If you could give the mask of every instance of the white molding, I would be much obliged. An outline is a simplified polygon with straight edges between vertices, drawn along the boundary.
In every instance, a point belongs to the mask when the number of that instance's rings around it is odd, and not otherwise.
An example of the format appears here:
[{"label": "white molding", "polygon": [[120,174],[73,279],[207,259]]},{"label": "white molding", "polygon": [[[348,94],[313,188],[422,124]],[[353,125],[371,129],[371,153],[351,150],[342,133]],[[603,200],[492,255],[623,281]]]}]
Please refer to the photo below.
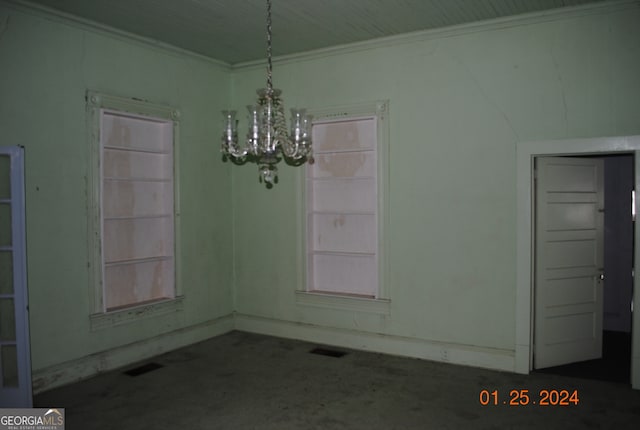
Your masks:
[{"label": "white molding", "polygon": [[426,340],[401,336],[314,325],[236,313],[230,314],[198,324],[96,353],[83,357],[33,371],[33,388],[35,394],[58,387],[80,381],[104,372],[113,370],[218,336],[236,330],[353,349],[469,366],[512,372],[514,368],[514,352],[509,350]]},{"label": "white molding", "polygon": [[90,31],[97,34],[128,42],[133,42],[144,47],[154,49],[175,55],[176,54],[197,59],[220,67],[228,72],[232,69],[228,63],[169,44],[112,27],[87,19],[42,5],[29,2],[25,0],[0,0],[0,4],[5,4],[17,11],[29,14],[58,23],[78,28],[85,31]]},{"label": "white molding", "polygon": [[317,326],[312,324],[293,322],[241,314],[235,314],[235,321],[236,330],[335,346],[359,350],[382,353],[460,365],[465,365],[503,371],[514,371],[514,352],[510,350],[477,347],[476,346],[432,341],[427,340],[338,328]]},{"label": "white molding", "polygon": [[181,114],[179,110],[170,106],[132,97],[126,97],[103,93],[89,89],[86,93],[86,100],[88,108],[101,109],[116,113],[120,113],[125,112],[130,115],[137,116],[141,118],[155,120],[159,119],[174,123],[174,126],[178,126]]},{"label": "white molding", "polygon": [[173,299],[164,300],[148,304],[129,307],[121,310],[103,313],[97,313],[90,316],[90,328],[92,332],[124,324],[149,318],[183,311],[184,303],[183,305],[184,297],[180,296]]},{"label": "white molding", "polygon": [[389,207],[388,203],[390,154],[389,111],[389,99],[384,99],[308,110],[313,117],[313,124],[331,123],[371,118],[376,121],[376,153],[377,203],[376,220],[378,237],[376,255],[378,285],[375,301],[366,298],[348,297],[339,294],[323,293],[313,294],[309,287],[307,272],[308,265],[307,234],[307,186],[306,169],[299,169],[296,178],[298,182],[296,193],[296,210],[298,214],[297,272],[296,277],[297,281],[296,302],[303,305],[311,305],[332,308],[389,314],[389,303],[391,296],[389,277],[389,261],[386,249],[388,245]]},{"label": "white molding", "polygon": [[35,370],[32,375],[33,383],[33,389],[35,394],[61,386],[69,384],[143,360],[217,336],[230,332],[234,329],[234,321],[232,313],[224,316],[191,326],[153,337],[117,347],[42,369]]},{"label": "white molding", "polygon": [[14,387],[0,385],[0,403],[4,407],[32,407],[31,352],[29,321],[29,304],[26,241],[25,208],[25,148],[19,144],[12,146],[0,146],[0,155],[7,158],[9,162],[7,171],[9,186],[9,196],[0,200],[0,202],[8,207],[10,211],[10,243],[5,246],[1,246],[0,250],[6,252],[10,255],[13,269],[9,268],[13,283],[11,291],[0,295],[0,298],[10,299],[14,305],[14,313],[13,317],[15,333],[14,340],[4,339],[6,346],[13,345],[16,353],[18,386]]},{"label": "white molding", "polygon": [[[273,59],[274,65],[281,65],[304,61],[309,61],[330,56],[342,55],[369,50],[453,37],[480,32],[491,31],[515,27],[576,18],[599,14],[616,12],[640,8],[640,2],[636,0],[621,0],[617,1],[607,1],[535,12],[513,16],[502,17],[488,20],[418,31],[325,48],[287,55],[279,56]],[[249,70],[264,67],[264,59],[231,64],[231,70]]]},{"label": "white molding", "polygon": [[344,119],[345,121],[363,118],[371,118],[382,117],[385,121],[388,114],[389,104],[389,99],[383,100],[376,100],[350,104],[327,107],[309,110],[309,113],[313,115],[313,123],[335,122]]},{"label": "white molding", "polygon": [[[610,13],[640,8],[640,2],[636,0],[617,0],[592,3],[537,12],[445,27],[418,31],[336,46],[276,57],[272,62],[277,65],[301,61],[307,61],[328,56],[346,54],[367,50],[458,36],[462,35],[567,19],[578,18],[597,14]],[[228,71],[247,69],[263,68],[265,59],[256,60],[232,64],[162,42],[121,30],[51,8],[24,0],[0,0],[0,2],[18,11],[41,17],[49,20],[118,39],[136,43],[143,46],[208,62]]]},{"label": "white molding", "polygon": [[[517,193],[516,197],[517,203],[516,225],[517,231],[516,254],[516,317],[515,372],[526,374],[532,369],[533,339],[533,287],[532,283],[533,263],[533,178],[533,164],[535,157],[550,155],[600,155],[620,153],[634,153],[636,166],[635,179],[635,188],[640,190],[640,135],[633,136],[610,137],[524,142],[518,142],[516,148]],[[635,311],[633,315],[632,346],[632,387],[640,390],[640,315]],[[634,303],[640,303],[640,279],[636,277],[634,283]],[[640,250],[640,229],[635,229],[634,248]],[[634,267],[640,267],[640,252],[635,253]],[[640,206],[640,202],[636,201],[636,212]]]},{"label": "white molding", "polygon": [[[634,276],[632,304],[632,329],[631,376],[631,380],[632,388],[640,390],[640,312],[638,312],[638,307],[640,303],[640,281],[638,276]],[[634,230],[634,259],[633,263],[634,271],[637,273],[640,267],[640,229],[636,223]],[[637,143],[638,149],[634,154],[634,190],[640,190],[640,136],[637,136]],[[639,214],[640,202],[637,197],[635,200],[635,213]]]},{"label": "white molding", "polygon": [[379,299],[341,295],[326,293],[318,293],[302,291],[296,291],[296,304],[310,306],[319,307],[327,309],[332,309],[390,315],[390,300],[384,299]]},{"label": "white molding", "polygon": [[88,89],[85,96],[86,106],[86,124],[88,144],[87,199],[88,236],[87,249],[89,276],[90,298],[92,306],[90,318],[92,331],[107,327],[121,324],[132,320],[135,315],[153,315],[170,312],[181,309],[181,300],[174,302],[171,306],[154,304],[144,306],[149,312],[139,313],[135,309],[131,312],[106,312],[104,300],[104,286],[102,256],[102,219],[101,215],[102,193],[102,185],[101,160],[102,154],[101,137],[102,117],[104,112],[124,115],[172,125],[173,189],[174,241],[174,299],[183,295],[181,264],[180,176],[180,110],[174,107],[145,100],[108,94]]}]

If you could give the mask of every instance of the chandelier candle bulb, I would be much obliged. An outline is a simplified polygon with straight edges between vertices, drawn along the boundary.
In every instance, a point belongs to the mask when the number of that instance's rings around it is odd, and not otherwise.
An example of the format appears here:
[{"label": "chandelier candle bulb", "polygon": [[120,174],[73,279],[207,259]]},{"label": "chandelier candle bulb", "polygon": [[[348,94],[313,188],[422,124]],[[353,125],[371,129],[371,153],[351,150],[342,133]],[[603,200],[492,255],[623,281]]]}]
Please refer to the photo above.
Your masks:
[{"label": "chandelier candle bulb", "polygon": [[247,135],[247,142],[249,150],[255,156],[258,152],[258,146],[260,139],[261,107],[254,105],[247,105],[249,125],[249,131]]},{"label": "chandelier candle bulb", "polygon": [[301,109],[291,108],[291,124],[292,122],[291,130],[291,134],[294,142],[297,146],[302,142],[303,136],[303,118],[305,114],[305,109]]},{"label": "chandelier candle bulb", "polygon": [[272,80],[271,13],[271,0],[267,0],[267,87],[257,90],[257,104],[247,106],[249,127],[244,146],[240,149],[238,142],[236,111],[230,110],[222,111],[224,118],[224,128],[221,151],[225,160],[230,159],[236,164],[243,164],[247,162],[252,162],[257,164],[260,175],[258,179],[270,189],[277,181],[277,165],[283,158],[288,165],[299,166],[307,162],[313,164],[311,132],[312,117],[306,113],[306,109],[291,109],[292,116],[290,132],[287,128],[283,103],[280,97],[281,91],[273,88]]},{"label": "chandelier candle bulb", "polygon": [[227,142],[232,142],[237,141],[237,120],[235,119],[236,111],[230,110],[232,111],[222,111],[225,118],[225,137]]}]

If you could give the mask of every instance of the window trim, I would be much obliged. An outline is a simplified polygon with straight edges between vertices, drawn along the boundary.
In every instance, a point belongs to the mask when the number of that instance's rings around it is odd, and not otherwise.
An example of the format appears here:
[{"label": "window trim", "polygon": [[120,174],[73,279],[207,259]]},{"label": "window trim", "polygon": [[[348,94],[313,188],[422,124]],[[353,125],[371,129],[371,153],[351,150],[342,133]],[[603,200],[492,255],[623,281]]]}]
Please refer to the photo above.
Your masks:
[{"label": "window trim", "polygon": [[378,236],[377,252],[378,256],[378,293],[376,298],[355,296],[337,293],[312,291],[308,290],[307,271],[307,259],[306,174],[306,169],[299,169],[297,181],[298,233],[297,283],[299,287],[295,290],[296,304],[302,305],[385,314],[389,314],[390,310],[391,297],[388,279],[388,242],[387,238],[389,211],[388,201],[389,177],[389,100],[380,100],[371,102],[313,110],[308,112],[314,116],[314,122],[326,122],[344,120],[354,120],[370,117],[376,119],[377,144],[377,176],[378,198],[377,204]]},{"label": "window trim", "polygon": [[[179,127],[180,113],[177,109],[139,99],[115,96],[87,90],[86,99],[89,160],[87,176],[88,250],[87,254],[88,258],[87,266],[89,271],[90,309],[91,330],[96,330],[153,316],[182,310],[183,302],[183,294],[181,282],[180,234],[179,155]],[[112,311],[107,311],[104,304],[102,250],[101,187],[101,120],[103,111],[121,113],[135,117],[169,121],[173,123],[173,143],[174,245],[174,298],[150,303],[146,303]]]}]

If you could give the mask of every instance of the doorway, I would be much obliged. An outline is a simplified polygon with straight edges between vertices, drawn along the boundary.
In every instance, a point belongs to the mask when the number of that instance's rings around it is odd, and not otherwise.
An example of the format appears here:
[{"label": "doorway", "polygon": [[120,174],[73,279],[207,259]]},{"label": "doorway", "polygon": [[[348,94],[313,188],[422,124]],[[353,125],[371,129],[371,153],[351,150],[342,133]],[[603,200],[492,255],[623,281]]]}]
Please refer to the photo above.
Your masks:
[{"label": "doorway", "polygon": [[[537,157],[536,164],[537,175],[534,208],[536,219],[534,306],[534,348],[533,367],[538,372],[624,383],[630,383],[631,343],[631,307],[633,284],[633,229],[632,192],[634,188],[634,154],[608,154],[593,156],[569,157]],[[572,236],[571,246],[576,247],[579,255],[583,243],[591,243],[592,249],[584,257],[587,261],[579,267],[561,268],[547,253],[555,247],[568,245],[558,240],[559,236]],[[591,185],[583,183],[585,178],[591,179],[591,175],[582,174],[590,171],[598,173],[600,194],[584,192]],[[543,344],[563,334],[557,326],[560,320],[571,329],[567,343]],[[561,306],[547,307],[545,296],[561,297]],[[566,192],[568,187],[582,188],[582,192],[571,194]],[[570,324],[583,316],[588,316],[577,328]],[[580,349],[586,343],[593,343],[595,351]],[[551,232],[547,230],[552,214],[556,219]],[[568,353],[568,357],[548,357],[556,348],[559,356]],[[546,325],[554,325],[553,334],[545,333]],[[549,187],[562,188],[564,193],[550,192]],[[548,173],[553,172],[558,184],[552,184]],[[573,261],[580,257],[573,255],[561,259]],[[591,237],[592,241],[576,240],[576,234],[582,238]],[[541,270],[541,266],[554,266],[550,271]],[[572,317],[557,318],[563,311]],[[552,247],[543,239],[553,237]],[[571,171],[582,175],[578,178],[571,177]],[[588,272],[587,276],[579,277],[577,272]],[[588,306],[594,306],[590,313],[586,313]],[[554,318],[548,318],[546,314],[553,314]],[[549,195],[553,203],[547,202]]]},{"label": "doorway", "polygon": [[[516,337],[514,371],[528,375],[534,368],[533,352],[534,348],[534,302],[533,298],[534,288],[533,282],[534,268],[534,246],[533,187],[534,161],[536,157],[551,156],[596,156],[634,154],[634,188],[640,190],[640,135],[633,136],[521,142],[517,143],[517,177],[516,198],[517,202],[516,227]],[[635,311],[631,317],[631,387],[640,390],[640,317]],[[632,298],[633,302],[638,303],[640,295],[638,286],[634,277]],[[633,249],[637,249],[640,244],[640,233],[634,229],[633,236]],[[637,268],[640,264],[639,253],[633,253],[633,266]]]}]

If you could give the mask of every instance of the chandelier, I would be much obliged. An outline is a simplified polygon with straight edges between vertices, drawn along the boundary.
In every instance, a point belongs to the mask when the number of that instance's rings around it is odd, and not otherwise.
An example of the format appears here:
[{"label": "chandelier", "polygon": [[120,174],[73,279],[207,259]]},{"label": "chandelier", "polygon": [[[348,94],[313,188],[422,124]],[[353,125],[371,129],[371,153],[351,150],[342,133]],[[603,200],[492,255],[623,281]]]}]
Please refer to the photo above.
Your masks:
[{"label": "chandelier", "polygon": [[277,181],[277,164],[283,159],[288,165],[299,166],[306,162],[313,163],[311,140],[311,126],[312,116],[307,114],[305,109],[291,109],[291,129],[287,131],[283,102],[280,96],[281,90],[273,88],[272,77],[272,39],[271,16],[271,0],[267,0],[267,79],[266,88],[257,89],[257,104],[247,105],[249,126],[244,145],[240,146],[238,140],[236,110],[228,110],[222,111],[224,118],[224,128],[221,151],[225,161],[229,159],[236,164],[244,164],[249,161],[257,164],[259,172],[259,180],[265,184],[267,188],[272,188]]}]

